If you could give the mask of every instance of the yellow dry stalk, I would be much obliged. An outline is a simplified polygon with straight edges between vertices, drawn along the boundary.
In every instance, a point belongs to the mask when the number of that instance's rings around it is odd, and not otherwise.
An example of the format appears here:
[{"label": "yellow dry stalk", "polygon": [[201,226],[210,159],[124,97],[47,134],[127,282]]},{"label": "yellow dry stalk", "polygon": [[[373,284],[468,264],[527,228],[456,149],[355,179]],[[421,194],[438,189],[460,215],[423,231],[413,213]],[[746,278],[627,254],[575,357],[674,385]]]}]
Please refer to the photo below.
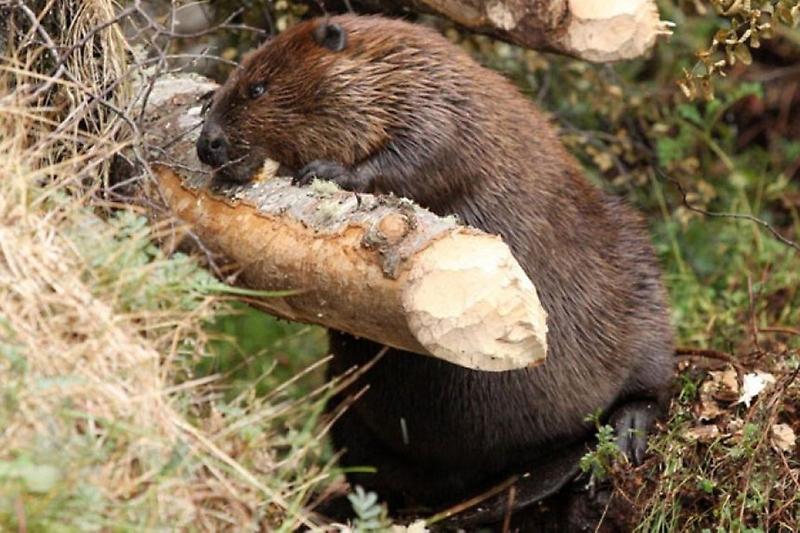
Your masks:
[{"label": "yellow dry stalk", "polygon": [[[106,498],[100,514],[111,523],[126,519],[138,497],[148,495],[139,505],[149,522],[176,528],[214,530],[253,522],[258,517],[295,515],[294,523],[307,522],[290,500],[299,489],[288,484],[275,488],[267,473],[278,467],[269,446],[249,449],[227,430],[244,419],[217,416],[199,417],[190,409],[209,409],[213,416],[213,378],[176,384],[174,364],[180,341],[194,338],[196,353],[203,353],[203,323],[213,315],[213,297],[191,310],[124,310],[118,305],[119,285],[97,285],[98,271],[75,242],[81,231],[107,231],[109,241],[124,241],[87,201],[86,180],[98,183],[113,155],[125,147],[126,122],[116,113],[87,97],[102,94],[112,106],[127,111],[131,90],[125,79],[127,46],[116,25],[91,33],[114,13],[112,1],[51,1],[46,4],[65,25],[58,42],[60,50],[74,49],[64,64],[69,73],[52,79],[53,61],[41,61],[44,52],[36,35],[27,34],[33,44],[8,51],[0,63],[0,403],[13,397],[14,409],[0,404],[0,468],[24,453],[37,453],[36,460],[61,463],[62,495],[76,487],[93,486]],[[185,446],[183,473],[167,476],[162,470],[179,446]],[[245,415],[255,420],[268,420],[279,409],[253,401]],[[148,323],[171,323],[169,333],[149,334]],[[2,503],[8,480],[0,474],[0,530],[4,527]],[[107,454],[102,459],[85,453],[88,449]],[[49,84],[48,90],[37,93],[37,87]],[[43,506],[52,498],[42,495]]]}]

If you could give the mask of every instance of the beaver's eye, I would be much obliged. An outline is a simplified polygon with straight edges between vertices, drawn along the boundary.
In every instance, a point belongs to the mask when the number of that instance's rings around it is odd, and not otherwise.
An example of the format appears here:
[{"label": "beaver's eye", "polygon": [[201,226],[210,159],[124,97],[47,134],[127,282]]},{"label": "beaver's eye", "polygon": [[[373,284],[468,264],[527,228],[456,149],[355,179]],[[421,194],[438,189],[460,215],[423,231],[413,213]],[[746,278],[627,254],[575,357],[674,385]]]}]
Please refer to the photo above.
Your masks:
[{"label": "beaver's eye", "polygon": [[256,99],[263,95],[266,91],[266,84],[261,82],[251,84],[248,88],[248,94],[251,99]]}]

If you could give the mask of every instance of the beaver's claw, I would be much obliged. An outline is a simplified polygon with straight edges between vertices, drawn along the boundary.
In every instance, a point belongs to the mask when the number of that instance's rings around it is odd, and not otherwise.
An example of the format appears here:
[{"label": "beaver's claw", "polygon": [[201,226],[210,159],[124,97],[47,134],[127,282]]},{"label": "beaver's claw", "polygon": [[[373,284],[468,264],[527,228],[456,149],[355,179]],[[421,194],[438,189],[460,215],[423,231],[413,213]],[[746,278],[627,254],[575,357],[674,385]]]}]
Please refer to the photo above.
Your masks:
[{"label": "beaver's claw", "polygon": [[321,160],[315,160],[304,167],[293,177],[292,184],[298,186],[306,186],[311,184],[314,179],[332,181],[336,183],[344,189],[347,189],[346,184],[352,181],[352,176],[350,171],[342,165],[333,161]]},{"label": "beaver's claw", "polygon": [[616,409],[609,420],[617,435],[617,443],[620,449],[635,466],[643,462],[647,446],[647,436],[660,412],[655,403],[646,401],[635,401],[623,405]]}]

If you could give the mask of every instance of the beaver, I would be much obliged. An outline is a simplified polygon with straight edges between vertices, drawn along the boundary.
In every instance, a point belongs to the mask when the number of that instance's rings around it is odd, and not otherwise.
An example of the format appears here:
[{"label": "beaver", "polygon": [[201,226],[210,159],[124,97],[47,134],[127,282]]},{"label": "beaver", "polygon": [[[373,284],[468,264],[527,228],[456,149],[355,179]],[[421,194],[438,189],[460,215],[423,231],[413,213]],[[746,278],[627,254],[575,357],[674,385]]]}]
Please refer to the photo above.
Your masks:
[{"label": "beaver", "polygon": [[[539,367],[495,373],[473,371],[434,358],[390,349],[360,379],[355,387],[370,387],[334,424],[331,434],[344,466],[373,466],[375,473],[350,473],[350,481],[376,491],[396,509],[405,505],[442,506],[472,495],[531,465],[561,464],[537,492],[548,495],[567,481],[596,426],[586,416],[598,413],[616,429],[620,448],[636,463],[644,457],[647,431],[666,406],[674,346],[659,266],[641,218],[622,201],[589,184],[544,115],[503,76],[483,66],[431,28],[376,16],[343,15],[300,22],[251,52],[214,95],[196,146],[200,160],[214,167],[221,180],[247,181],[268,157],[292,171],[299,186],[315,178],[333,180],[346,190],[404,196],[440,215],[457,215],[464,223],[501,236],[536,287],[549,319],[549,355]],[[328,338],[333,359],[328,372],[334,376],[374,359],[381,345],[332,330]],[[342,401],[342,395],[331,402],[331,410]]]}]

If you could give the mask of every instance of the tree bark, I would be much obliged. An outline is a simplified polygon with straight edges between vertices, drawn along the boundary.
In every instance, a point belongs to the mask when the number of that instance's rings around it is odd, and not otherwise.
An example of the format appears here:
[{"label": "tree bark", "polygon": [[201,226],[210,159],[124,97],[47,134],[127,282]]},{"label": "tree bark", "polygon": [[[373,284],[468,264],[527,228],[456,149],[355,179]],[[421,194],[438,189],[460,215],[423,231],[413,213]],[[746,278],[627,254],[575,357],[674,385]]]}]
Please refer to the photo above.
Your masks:
[{"label": "tree bark", "polygon": [[[526,48],[554,52],[596,62],[610,62],[635,58],[643,55],[653,46],[658,36],[671,34],[670,23],[660,20],[656,0],[392,0],[355,0],[350,2],[338,2],[326,8],[339,7],[342,11],[350,4],[357,10],[395,15],[408,12],[437,14],[452,20],[462,26]],[[314,1],[308,0],[309,5],[317,5]]]},{"label": "tree bark", "polygon": [[501,238],[459,225],[454,218],[441,218],[405,199],[344,192],[327,182],[316,182],[306,189],[292,186],[289,179],[275,176],[278,165],[269,161],[253,183],[242,185],[218,184],[196,159],[194,145],[201,120],[199,96],[215,86],[211,83],[187,78],[158,81],[151,94],[144,131],[157,184],[146,193],[150,200],[167,207],[177,218],[187,223],[202,245],[237,265],[237,282],[250,289],[270,291],[295,291],[291,294],[258,298],[259,306],[280,317],[320,325],[368,338],[386,345],[428,355],[473,369],[501,371],[539,364],[546,354],[546,316],[533,286]]}]

